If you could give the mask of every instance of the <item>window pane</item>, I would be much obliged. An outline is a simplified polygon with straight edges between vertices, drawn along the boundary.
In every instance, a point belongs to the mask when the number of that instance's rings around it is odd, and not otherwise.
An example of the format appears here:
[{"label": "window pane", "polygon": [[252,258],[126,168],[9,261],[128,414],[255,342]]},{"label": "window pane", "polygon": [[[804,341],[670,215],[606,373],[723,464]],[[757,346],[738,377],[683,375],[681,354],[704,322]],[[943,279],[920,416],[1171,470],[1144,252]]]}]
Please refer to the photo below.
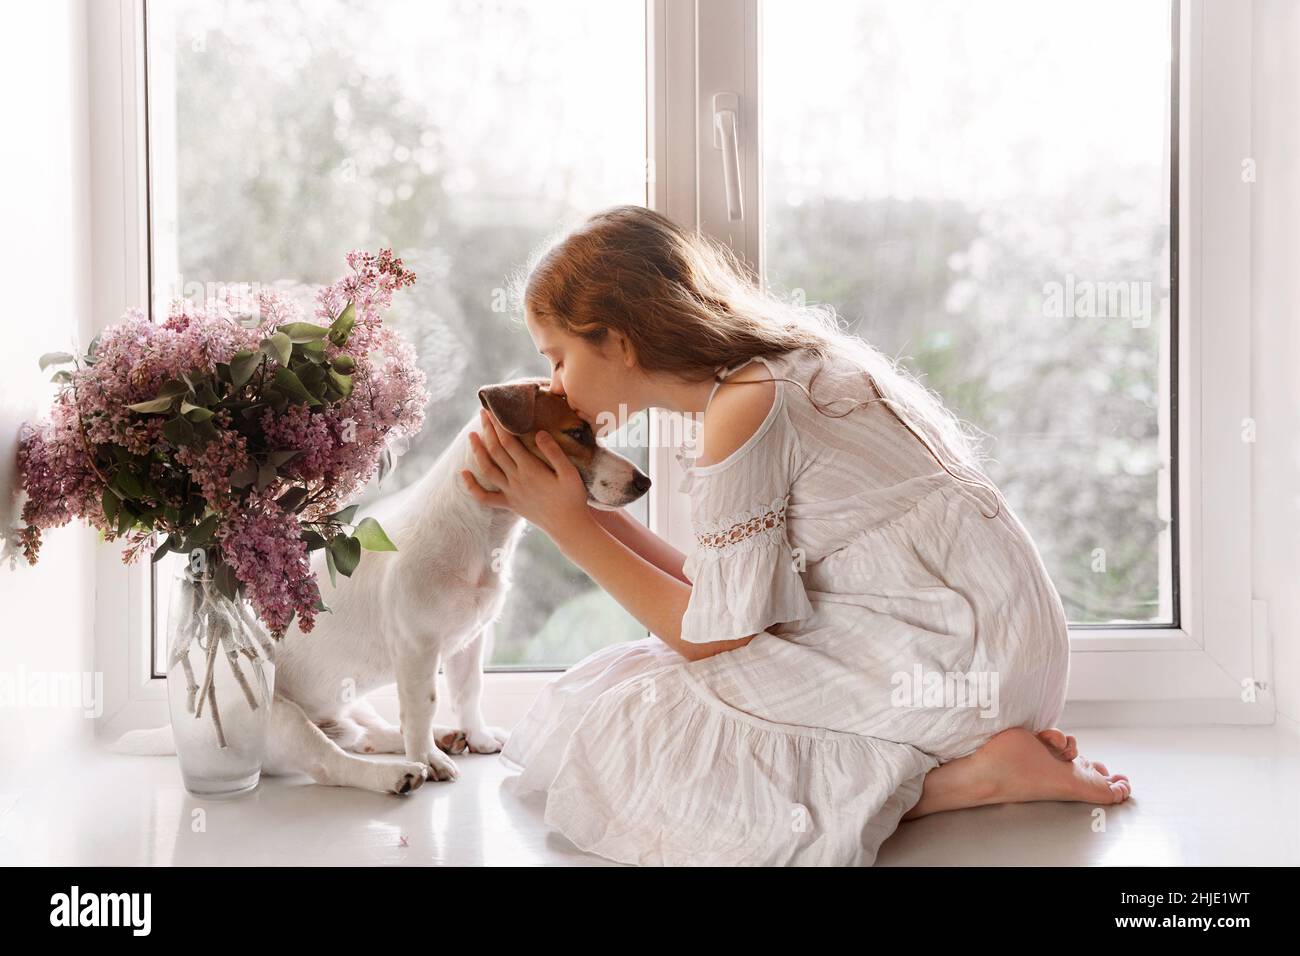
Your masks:
[{"label": "window pane", "polygon": [[[280,282],[311,311],[315,289],[345,273],[347,250],[391,246],[418,275],[418,284],[397,294],[388,317],[417,347],[432,396],[423,431],[381,488],[370,487],[361,502],[398,491],[419,478],[479,406],[478,387],[524,374],[550,374],[518,317],[507,315],[504,287],[538,242],[604,205],[645,202],[645,12],[642,0],[567,0],[563,3],[316,0],[185,0],[149,4],[151,175],[154,283],[159,292],[194,282]],[[492,664],[565,667],[601,645],[645,636],[643,628],[534,529],[527,530],[517,556],[506,614],[497,627]],[[169,568],[159,567],[157,621],[164,627]],[[648,469],[646,449],[624,451]]]},{"label": "window pane", "polygon": [[766,280],[775,290],[834,305],[859,334],[918,373],[960,416],[987,433],[988,471],[1034,536],[1073,623],[1174,623],[1169,492],[1170,10],[1167,2],[1017,0],[992,4],[939,0],[838,4],[764,0],[762,34]]}]

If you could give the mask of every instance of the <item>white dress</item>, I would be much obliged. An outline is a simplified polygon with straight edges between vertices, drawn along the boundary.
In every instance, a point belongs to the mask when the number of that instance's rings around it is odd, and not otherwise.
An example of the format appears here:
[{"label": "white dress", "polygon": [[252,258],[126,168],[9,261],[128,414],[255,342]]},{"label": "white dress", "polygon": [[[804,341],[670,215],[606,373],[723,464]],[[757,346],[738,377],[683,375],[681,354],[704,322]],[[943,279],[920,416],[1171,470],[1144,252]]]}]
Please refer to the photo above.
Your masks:
[{"label": "white dress", "polygon": [[[1012,510],[985,491],[954,480],[882,403],[836,418],[817,412],[797,385],[778,380],[773,405],[757,431],[720,463],[686,469],[696,543],[682,570],[693,586],[681,639],[701,643],[758,635],[744,647],[691,663],[655,637],[609,646],[588,656],[545,687],[500,754],[518,773],[512,787],[546,792],[545,821],[582,849],[616,861],[647,865],[870,865],[903,814],[918,802],[927,771],[970,752],[999,731],[1018,726],[1037,731],[1056,724],[1063,708],[1069,667],[1066,615],[1035,546]],[[811,392],[833,416],[874,394],[862,374],[837,357],[821,370]],[[773,374],[807,385],[819,359],[804,349],[761,360]]]}]

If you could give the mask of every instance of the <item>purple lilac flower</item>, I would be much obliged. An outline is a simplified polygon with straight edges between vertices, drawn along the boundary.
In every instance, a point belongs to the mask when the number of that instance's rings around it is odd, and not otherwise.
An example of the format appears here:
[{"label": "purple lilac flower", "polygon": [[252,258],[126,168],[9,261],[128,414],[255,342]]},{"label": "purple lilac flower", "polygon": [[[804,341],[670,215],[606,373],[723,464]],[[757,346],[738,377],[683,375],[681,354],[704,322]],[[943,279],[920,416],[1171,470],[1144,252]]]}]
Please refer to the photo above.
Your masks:
[{"label": "purple lilac flower", "polygon": [[[247,285],[226,286],[202,303],[174,300],[164,321],[155,325],[141,308],[133,308],[99,336],[94,353],[72,370],[47,418],[20,434],[19,463],[26,497],[19,536],[29,562],[36,563],[43,531],[81,517],[112,540],[127,538],[124,561],[130,563],[163,532],[184,537],[202,516],[217,514],[221,552],[265,622],[277,637],[295,613],[304,632],[312,628],[320,595],[299,527],[324,522],[366,487],[388,442],[420,432],[429,395],[412,346],[380,320],[394,293],[416,281],[389,249],[375,254],[356,249],[346,256],[353,273],[319,290],[315,315],[307,320],[291,298],[268,290],[253,295]],[[163,429],[177,412],[143,413],[127,407],[155,399],[165,387],[180,382],[220,382],[219,370],[243,351],[260,355],[261,342],[282,324],[305,321],[329,327],[351,302],[356,321],[343,347],[325,339],[324,358],[331,364],[345,354],[354,363],[350,396],[314,406],[294,402],[278,413],[267,405],[249,422],[236,419],[224,404],[214,408],[204,442],[171,441]],[[146,490],[129,495],[131,508],[149,512],[145,531],[131,513],[125,534],[105,507],[122,497],[107,489],[118,467],[132,471]],[[269,355],[257,377],[223,400],[256,401],[281,366]],[[272,452],[297,451],[269,481],[251,481]],[[293,487],[307,493],[296,514],[275,502]],[[193,516],[185,527],[173,523],[182,509]]]}]

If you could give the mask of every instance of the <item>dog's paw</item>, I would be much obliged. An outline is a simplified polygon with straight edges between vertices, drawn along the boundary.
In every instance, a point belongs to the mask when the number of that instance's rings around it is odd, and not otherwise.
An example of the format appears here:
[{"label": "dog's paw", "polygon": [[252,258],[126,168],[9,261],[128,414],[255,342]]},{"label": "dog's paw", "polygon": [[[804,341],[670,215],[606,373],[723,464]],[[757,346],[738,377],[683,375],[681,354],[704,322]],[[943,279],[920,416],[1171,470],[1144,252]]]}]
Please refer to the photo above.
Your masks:
[{"label": "dog's paw", "polygon": [[391,769],[385,766],[384,771],[388,774],[388,784],[385,789],[396,794],[405,795],[419,788],[426,780],[426,769],[423,763],[408,761],[391,763]]},{"label": "dog's paw", "polygon": [[427,765],[427,775],[429,779],[440,781],[454,781],[460,773],[453,760],[440,750],[434,749],[426,755],[423,762]]},{"label": "dog's paw", "polygon": [[448,754],[461,754],[466,751],[468,744],[465,732],[452,728],[435,728],[434,742],[440,750]]},{"label": "dog's paw", "polygon": [[471,753],[487,754],[500,752],[507,742],[509,733],[501,728],[493,726],[486,726],[479,728],[472,728],[464,733]]}]

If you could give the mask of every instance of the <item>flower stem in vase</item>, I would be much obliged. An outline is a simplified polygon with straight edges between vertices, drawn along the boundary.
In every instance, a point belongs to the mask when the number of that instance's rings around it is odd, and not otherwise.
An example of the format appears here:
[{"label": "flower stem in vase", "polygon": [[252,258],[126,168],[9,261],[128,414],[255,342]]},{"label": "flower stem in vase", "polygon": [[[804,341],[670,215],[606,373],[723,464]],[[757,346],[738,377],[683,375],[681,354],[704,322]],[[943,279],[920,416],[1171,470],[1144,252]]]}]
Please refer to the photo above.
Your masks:
[{"label": "flower stem in vase", "polygon": [[178,610],[177,618],[181,621],[181,634],[174,640],[168,665],[169,672],[179,662],[185,675],[187,690],[186,710],[194,714],[198,687],[189,657],[189,650],[197,630],[198,616],[198,590],[196,586],[188,585],[178,590],[184,603]]},{"label": "flower stem in vase", "polygon": [[240,666],[239,653],[235,647],[235,643],[228,626],[224,626],[221,636],[226,658],[245,696],[251,710],[256,710],[259,706],[255,695]]},{"label": "flower stem in vase", "polygon": [[[214,608],[205,588],[204,593],[204,607],[208,610],[207,619],[210,623],[206,625],[207,651],[204,681],[199,693],[199,698],[195,714],[196,719],[201,718],[204,700],[208,701],[217,736],[219,748],[225,749],[226,743],[215,693],[215,677],[216,659],[220,638],[218,629],[222,626],[220,611]],[[203,648],[203,635],[199,639],[200,648]]]},{"label": "flower stem in vase", "polygon": [[226,749],[227,744],[220,718],[215,691],[215,685],[209,684],[209,695],[212,715],[216,731],[218,742],[219,749]]}]

